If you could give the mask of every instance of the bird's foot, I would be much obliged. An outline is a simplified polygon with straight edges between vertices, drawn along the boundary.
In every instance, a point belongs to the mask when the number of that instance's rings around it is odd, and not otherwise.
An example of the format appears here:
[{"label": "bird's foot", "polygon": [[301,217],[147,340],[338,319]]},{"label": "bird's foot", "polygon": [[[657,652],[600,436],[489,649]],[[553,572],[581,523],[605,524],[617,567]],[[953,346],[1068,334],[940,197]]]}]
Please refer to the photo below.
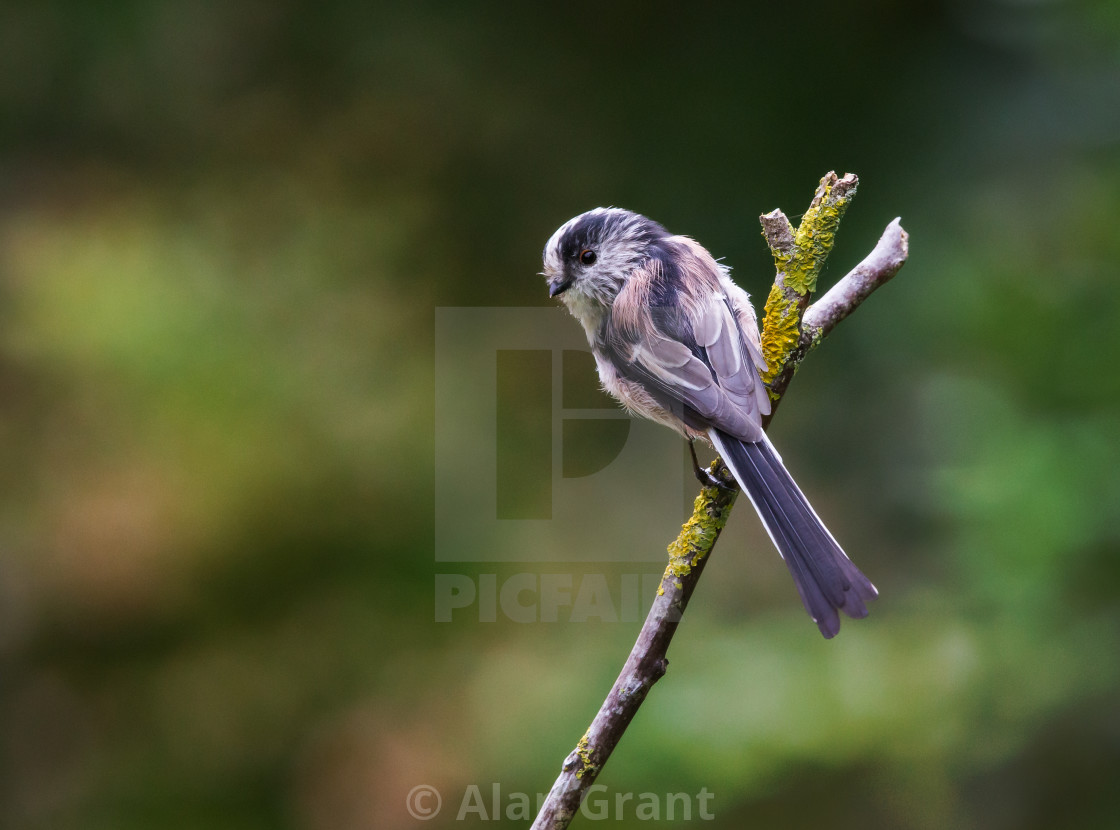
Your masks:
[{"label": "bird's foot", "polygon": [[690,440],[688,443],[692,461],[694,474],[703,487],[716,487],[720,489],[729,491],[737,489],[736,485],[728,483],[701,466],[698,461],[693,444]]}]

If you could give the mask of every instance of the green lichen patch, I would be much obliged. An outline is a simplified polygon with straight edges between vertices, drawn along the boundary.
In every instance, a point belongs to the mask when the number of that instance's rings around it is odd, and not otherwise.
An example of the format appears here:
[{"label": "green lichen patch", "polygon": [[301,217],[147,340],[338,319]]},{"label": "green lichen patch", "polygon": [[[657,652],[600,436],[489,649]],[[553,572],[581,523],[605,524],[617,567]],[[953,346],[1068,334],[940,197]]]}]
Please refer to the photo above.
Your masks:
[{"label": "green lichen patch", "polygon": [[[789,365],[799,344],[801,319],[825,261],[833,247],[840,222],[856,191],[847,181],[844,188],[833,191],[838,181],[833,173],[823,179],[817,196],[794,233],[794,244],[791,250],[785,251],[769,246],[779,272],[765,304],[761,337],[763,355],[769,369],[761,375],[769,388]],[[771,392],[771,399],[779,396]]]},{"label": "green lichen patch", "polygon": [[841,220],[856,192],[854,187],[833,198],[831,184],[827,184],[821,199],[807,211],[795,233],[795,246],[793,255],[785,262],[778,262],[779,269],[785,271],[784,284],[799,295],[804,296],[815,291],[817,279],[825,261],[835,243],[836,234]]},{"label": "green lichen patch", "polygon": [[580,760],[580,765],[575,774],[576,778],[581,778],[586,774],[596,775],[600,767],[592,761],[592,756],[594,751],[591,747],[588,734],[586,733],[577,744],[576,753]]},{"label": "green lichen patch", "polygon": [[686,576],[711,550],[719,533],[725,525],[734,499],[723,505],[720,499],[720,494],[716,488],[710,487],[702,490],[695,500],[693,514],[684,525],[676,540],[668,546],[669,561],[664,579]]},{"label": "green lichen patch", "polygon": [[762,374],[762,379],[768,386],[781,373],[798,343],[799,337],[800,309],[798,303],[792,298],[788,298],[776,283],[772,288],[765,305],[761,341],[763,355],[768,365],[767,371]]}]

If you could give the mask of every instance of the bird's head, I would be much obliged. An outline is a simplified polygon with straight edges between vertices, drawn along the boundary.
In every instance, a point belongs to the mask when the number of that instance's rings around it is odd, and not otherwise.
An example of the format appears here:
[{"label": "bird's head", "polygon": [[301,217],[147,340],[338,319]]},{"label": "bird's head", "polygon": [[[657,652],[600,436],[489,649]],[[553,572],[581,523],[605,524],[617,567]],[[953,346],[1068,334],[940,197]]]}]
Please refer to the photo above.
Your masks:
[{"label": "bird's head", "polygon": [[554,233],[544,248],[543,256],[544,270],[550,297],[559,297],[574,311],[577,305],[590,304],[609,308],[633,269],[649,259],[653,246],[670,235],[661,225],[641,215],[618,208],[596,208],[569,220]]}]

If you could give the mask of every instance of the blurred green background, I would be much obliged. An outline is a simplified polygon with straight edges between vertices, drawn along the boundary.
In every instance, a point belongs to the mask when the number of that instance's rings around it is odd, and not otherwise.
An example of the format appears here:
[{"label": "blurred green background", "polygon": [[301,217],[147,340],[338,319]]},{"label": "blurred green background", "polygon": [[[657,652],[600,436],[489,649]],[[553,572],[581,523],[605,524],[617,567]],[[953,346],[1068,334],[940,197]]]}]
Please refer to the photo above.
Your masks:
[{"label": "blurred green background", "polygon": [[[1007,0],[706,5],[293,2],[14,2],[0,8],[0,827],[19,828],[451,828],[464,790],[544,793],[604,696],[637,632],[638,622],[434,622],[433,581],[438,572],[515,574],[526,565],[456,565],[434,560],[434,308],[550,306],[538,272],[542,244],[566,218],[599,204],[630,206],[702,241],[759,297],[773,276],[756,217],[778,206],[796,218],[826,170],[858,172],[862,184],[823,279],[827,285],[861,259],[896,214],[911,234],[911,262],[806,363],[775,422],[774,439],[822,514],[883,593],[868,619],[823,642],[746,504],[739,505],[670,653],[672,663],[599,780],[613,792],[713,792],[714,827],[1114,828],[1120,741],[1120,3]],[[442,791],[444,811],[424,824],[406,812],[405,795],[420,783]],[[641,486],[618,496],[618,521],[645,527]],[[554,563],[553,571],[620,574],[619,566]],[[616,824],[639,826],[631,805]]]}]

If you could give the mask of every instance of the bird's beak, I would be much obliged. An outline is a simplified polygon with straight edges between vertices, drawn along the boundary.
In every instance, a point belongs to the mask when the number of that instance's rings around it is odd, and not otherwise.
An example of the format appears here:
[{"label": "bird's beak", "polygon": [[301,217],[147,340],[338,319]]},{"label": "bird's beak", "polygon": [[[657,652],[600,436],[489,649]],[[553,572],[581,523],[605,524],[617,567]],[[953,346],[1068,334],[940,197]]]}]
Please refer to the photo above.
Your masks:
[{"label": "bird's beak", "polygon": [[545,277],[549,292],[549,298],[555,298],[561,294],[570,287],[573,281],[571,277],[562,266],[558,267],[556,263],[548,261],[546,258],[545,268],[540,274]]},{"label": "bird's beak", "polygon": [[554,298],[562,293],[570,287],[572,280],[562,275],[550,276],[547,282],[549,290],[549,294],[550,298]]}]

